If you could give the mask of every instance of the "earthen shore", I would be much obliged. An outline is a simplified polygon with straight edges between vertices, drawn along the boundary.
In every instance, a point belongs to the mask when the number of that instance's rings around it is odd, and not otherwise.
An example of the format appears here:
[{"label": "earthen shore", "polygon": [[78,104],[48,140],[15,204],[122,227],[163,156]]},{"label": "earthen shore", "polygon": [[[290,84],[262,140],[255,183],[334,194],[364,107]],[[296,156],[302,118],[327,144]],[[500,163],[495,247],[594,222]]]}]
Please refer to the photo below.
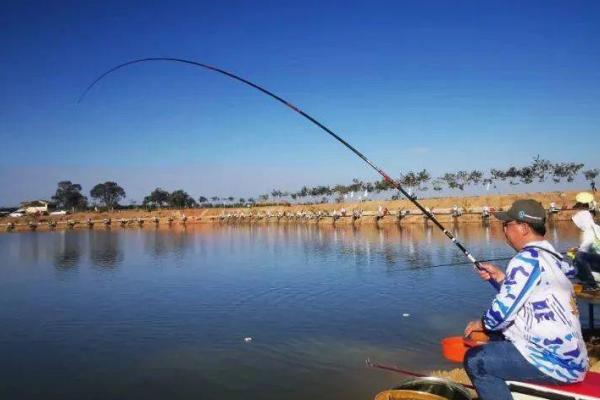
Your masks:
[{"label": "earthen shore", "polygon": [[[79,212],[62,216],[44,215],[33,215],[16,218],[7,217],[0,219],[0,231],[41,231],[65,229],[99,229],[107,227],[132,227],[143,228],[161,226],[225,223],[301,223],[324,224],[418,224],[429,223],[416,206],[407,200],[398,200],[388,201],[372,200],[352,203],[330,203],[310,205],[255,205],[251,207],[229,208],[159,209],[149,211],[144,209],[130,210],[117,210],[109,212]],[[507,209],[514,200],[524,198],[532,198],[541,202],[547,210],[554,204],[556,211],[549,213],[549,221],[569,220],[574,212],[573,207],[576,203],[575,197],[580,191],[552,192],[456,197],[427,198],[418,201],[425,207],[432,211],[438,220],[443,224],[479,223],[488,221],[492,223],[496,222],[493,217],[486,217],[486,210],[490,211]]]}]

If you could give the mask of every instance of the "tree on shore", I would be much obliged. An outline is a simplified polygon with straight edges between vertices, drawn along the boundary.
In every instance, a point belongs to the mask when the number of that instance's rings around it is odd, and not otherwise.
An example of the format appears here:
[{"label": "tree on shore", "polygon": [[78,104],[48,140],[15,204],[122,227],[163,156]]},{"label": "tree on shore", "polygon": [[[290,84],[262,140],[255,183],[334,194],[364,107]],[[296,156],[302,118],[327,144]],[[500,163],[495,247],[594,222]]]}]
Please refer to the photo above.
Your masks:
[{"label": "tree on shore", "polygon": [[442,190],[443,188],[444,181],[440,178],[437,178],[433,180],[432,183],[433,190],[437,192]]},{"label": "tree on shore", "polygon": [[409,194],[414,195],[420,190],[423,191],[427,190],[426,184],[431,180],[431,176],[427,170],[423,169],[423,170],[416,172],[410,171],[405,174],[401,175],[400,179],[400,183],[403,187],[407,187],[409,190]]},{"label": "tree on shore", "polygon": [[62,181],[58,183],[58,187],[55,194],[52,199],[57,205],[60,208],[75,210],[75,209],[80,210],[87,208],[87,198],[81,194],[82,188],[80,184],[75,184],[70,181]]},{"label": "tree on shore", "polygon": [[534,159],[532,166],[534,176],[538,179],[538,182],[544,182],[548,173],[552,171],[552,164],[549,160],[541,159],[538,154]]},{"label": "tree on shore", "polygon": [[145,206],[154,206],[159,208],[169,205],[169,196],[170,196],[169,192],[158,187],[153,191],[148,196],[144,197],[143,204]]},{"label": "tree on shore", "polygon": [[473,185],[478,185],[482,183],[483,177],[483,172],[482,172],[478,170],[472,170],[468,175],[467,180],[468,184]]},{"label": "tree on shore", "polygon": [[271,195],[273,199],[277,199],[282,197],[283,196],[283,192],[280,190],[274,189],[273,191],[272,189]]},{"label": "tree on shore", "polygon": [[[396,181],[414,195],[431,187],[436,193],[446,189],[463,191],[468,187],[489,189],[492,184],[495,189],[499,183],[511,185],[530,184],[537,181],[541,183],[548,181],[559,183],[563,181],[572,182],[581,173],[595,191],[595,180],[600,172],[598,168],[582,171],[584,164],[569,162],[554,163],[536,156],[529,164],[522,166],[510,166],[505,169],[491,168],[487,173],[478,170],[449,172],[434,178],[427,170],[409,171],[401,175]],[[252,198],[244,199],[231,196],[221,198],[217,196],[210,197],[211,203],[204,195],[198,198],[199,203],[207,207],[228,207],[261,203],[270,203],[286,201],[308,204],[319,201],[325,203],[332,201],[340,202],[352,199],[359,200],[368,198],[368,193],[380,193],[387,198],[400,198],[397,192],[390,193],[394,186],[387,181],[381,180],[366,183],[354,177],[350,184],[303,186],[298,192],[289,192],[278,189],[262,194],[256,200]],[[194,207],[198,203],[181,189],[171,194],[157,187],[150,195],[144,198],[144,205],[163,206],[168,204],[174,207]],[[97,186],[117,183],[106,182],[95,186],[91,193],[93,198],[104,199],[96,192]],[[71,185],[80,191],[81,186],[66,181],[60,183]],[[82,199],[78,206],[85,204],[86,198],[81,195]],[[110,200],[104,203],[109,206]]]},{"label": "tree on shore", "polygon": [[590,185],[593,192],[596,192],[595,178],[597,177],[600,172],[599,168],[594,168],[596,169],[592,169],[584,171],[583,172],[585,179],[590,182]]},{"label": "tree on shore", "polygon": [[115,182],[108,181],[103,183],[100,183],[94,186],[90,192],[90,196],[95,199],[101,202],[110,210],[114,209],[115,206],[118,206],[119,201],[126,197],[125,190]]},{"label": "tree on shore", "polygon": [[[427,190],[430,183],[434,191],[439,192],[445,189],[465,191],[468,187],[480,187],[487,191],[491,185],[496,189],[498,184],[504,182],[512,186],[523,184],[530,184],[537,181],[543,183],[550,177],[555,184],[562,181],[573,182],[582,169],[584,164],[570,162],[554,163],[537,155],[530,164],[523,166],[510,166],[505,169],[491,168],[487,174],[479,170],[448,172],[433,179],[427,170],[417,171],[410,171],[401,175],[397,181],[411,193]],[[324,197],[329,201],[331,195],[335,196],[334,201],[340,202],[347,198],[354,198],[355,193],[359,199],[362,191],[381,193],[388,193],[394,187],[384,179],[373,182],[363,182],[355,178],[349,185],[337,184],[330,187],[320,185],[312,187],[304,186],[298,191],[290,194],[291,199],[303,202],[306,197],[315,198]],[[595,191],[595,184],[594,179],[598,176],[600,171],[596,168],[582,172]],[[277,189],[271,192],[273,199],[281,197],[282,191]],[[398,198],[398,194],[394,192],[391,199]],[[260,199],[266,200],[265,194]]]},{"label": "tree on shore", "polygon": [[173,192],[169,195],[169,203],[171,207],[178,208],[190,208],[196,206],[197,204],[196,200],[191,197],[188,193],[180,189]]},{"label": "tree on shore", "polygon": [[563,178],[568,182],[572,182],[579,171],[583,168],[584,164],[572,163],[558,163],[553,165],[553,178],[552,178],[555,183],[559,183]]}]

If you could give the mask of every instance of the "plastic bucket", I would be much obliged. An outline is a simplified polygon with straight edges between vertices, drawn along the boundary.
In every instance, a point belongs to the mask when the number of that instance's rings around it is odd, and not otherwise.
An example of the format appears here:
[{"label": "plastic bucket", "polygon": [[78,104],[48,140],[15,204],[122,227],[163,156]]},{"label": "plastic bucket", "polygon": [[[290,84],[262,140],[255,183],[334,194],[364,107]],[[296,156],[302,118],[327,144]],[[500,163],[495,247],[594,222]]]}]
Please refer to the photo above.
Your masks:
[{"label": "plastic bucket", "polygon": [[465,338],[460,336],[447,337],[441,341],[443,356],[450,361],[457,362],[463,362],[465,354],[469,348],[484,344],[490,339],[484,332],[475,331],[470,334],[469,338]]},{"label": "plastic bucket", "polygon": [[[392,391],[403,391],[415,394],[416,393],[420,395],[428,395],[431,397],[414,397],[417,399],[433,399],[437,400],[440,398],[446,400],[471,400],[472,398],[468,391],[461,385],[443,378],[431,377],[425,377],[423,378],[417,378],[408,380],[393,388]],[[412,397],[397,397],[401,399],[409,399]],[[395,399],[393,397],[389,399]]]},{"label": "plastic bucket", "polygon": [[457,362],[462,362],[464,358],[466,351],[471,347],[466,345],[464,338],[461,336],[454,336],[445,338],[441,341],[442,349],[443,356],[450,361]]}]

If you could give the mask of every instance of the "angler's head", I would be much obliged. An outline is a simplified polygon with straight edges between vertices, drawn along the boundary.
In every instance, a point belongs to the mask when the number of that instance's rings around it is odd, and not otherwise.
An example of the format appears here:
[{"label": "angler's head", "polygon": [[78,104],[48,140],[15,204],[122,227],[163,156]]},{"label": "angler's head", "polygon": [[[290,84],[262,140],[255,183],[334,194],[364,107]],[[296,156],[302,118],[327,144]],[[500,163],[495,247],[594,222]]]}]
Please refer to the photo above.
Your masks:
[{"label": "angler's head", "polygon": [[508,242],[515,250],[520,251],[528,242],[544,240],[544,236],[546,232],[545,221],[546,223],[546,212],[542,205],[538,202],[532,199],[524,199],[522,200],[516,200],[507,211],[495,212],[494,216],[503,222],[503,227],[505,236]]}]

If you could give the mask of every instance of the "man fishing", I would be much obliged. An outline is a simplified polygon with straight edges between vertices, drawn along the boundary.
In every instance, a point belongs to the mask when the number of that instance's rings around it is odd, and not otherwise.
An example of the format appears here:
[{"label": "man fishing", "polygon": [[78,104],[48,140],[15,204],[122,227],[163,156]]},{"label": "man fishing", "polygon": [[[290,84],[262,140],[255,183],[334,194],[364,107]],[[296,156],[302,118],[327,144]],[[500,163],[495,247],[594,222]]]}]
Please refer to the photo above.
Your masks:
[{"label": "man fishing", "polygon": [[582,334],[571,282],[567,276],[574,276],[576,270],[564,261],[549,242],[544,239],[546,214],[541,204],[533,200],[516,200],[508,211],[494,213],[495,217],[503,221],[503,229],[507,243],[519,253],[510,260],[505,274],[500,268],[488,263],[481,264],[480,276],[485,280],[494,280],[500,284],[500,290],[480,320],[472,321],[465,328],[465,337],[476,331],[500,334],[503,340],[495,340],[483,345],[471,348],[465,356],[464,366],[481,400],[497,400],[512,399],[506,380],[523,381],[535,383],[560,384],[582,381],[588,368],[588,356]]}]

